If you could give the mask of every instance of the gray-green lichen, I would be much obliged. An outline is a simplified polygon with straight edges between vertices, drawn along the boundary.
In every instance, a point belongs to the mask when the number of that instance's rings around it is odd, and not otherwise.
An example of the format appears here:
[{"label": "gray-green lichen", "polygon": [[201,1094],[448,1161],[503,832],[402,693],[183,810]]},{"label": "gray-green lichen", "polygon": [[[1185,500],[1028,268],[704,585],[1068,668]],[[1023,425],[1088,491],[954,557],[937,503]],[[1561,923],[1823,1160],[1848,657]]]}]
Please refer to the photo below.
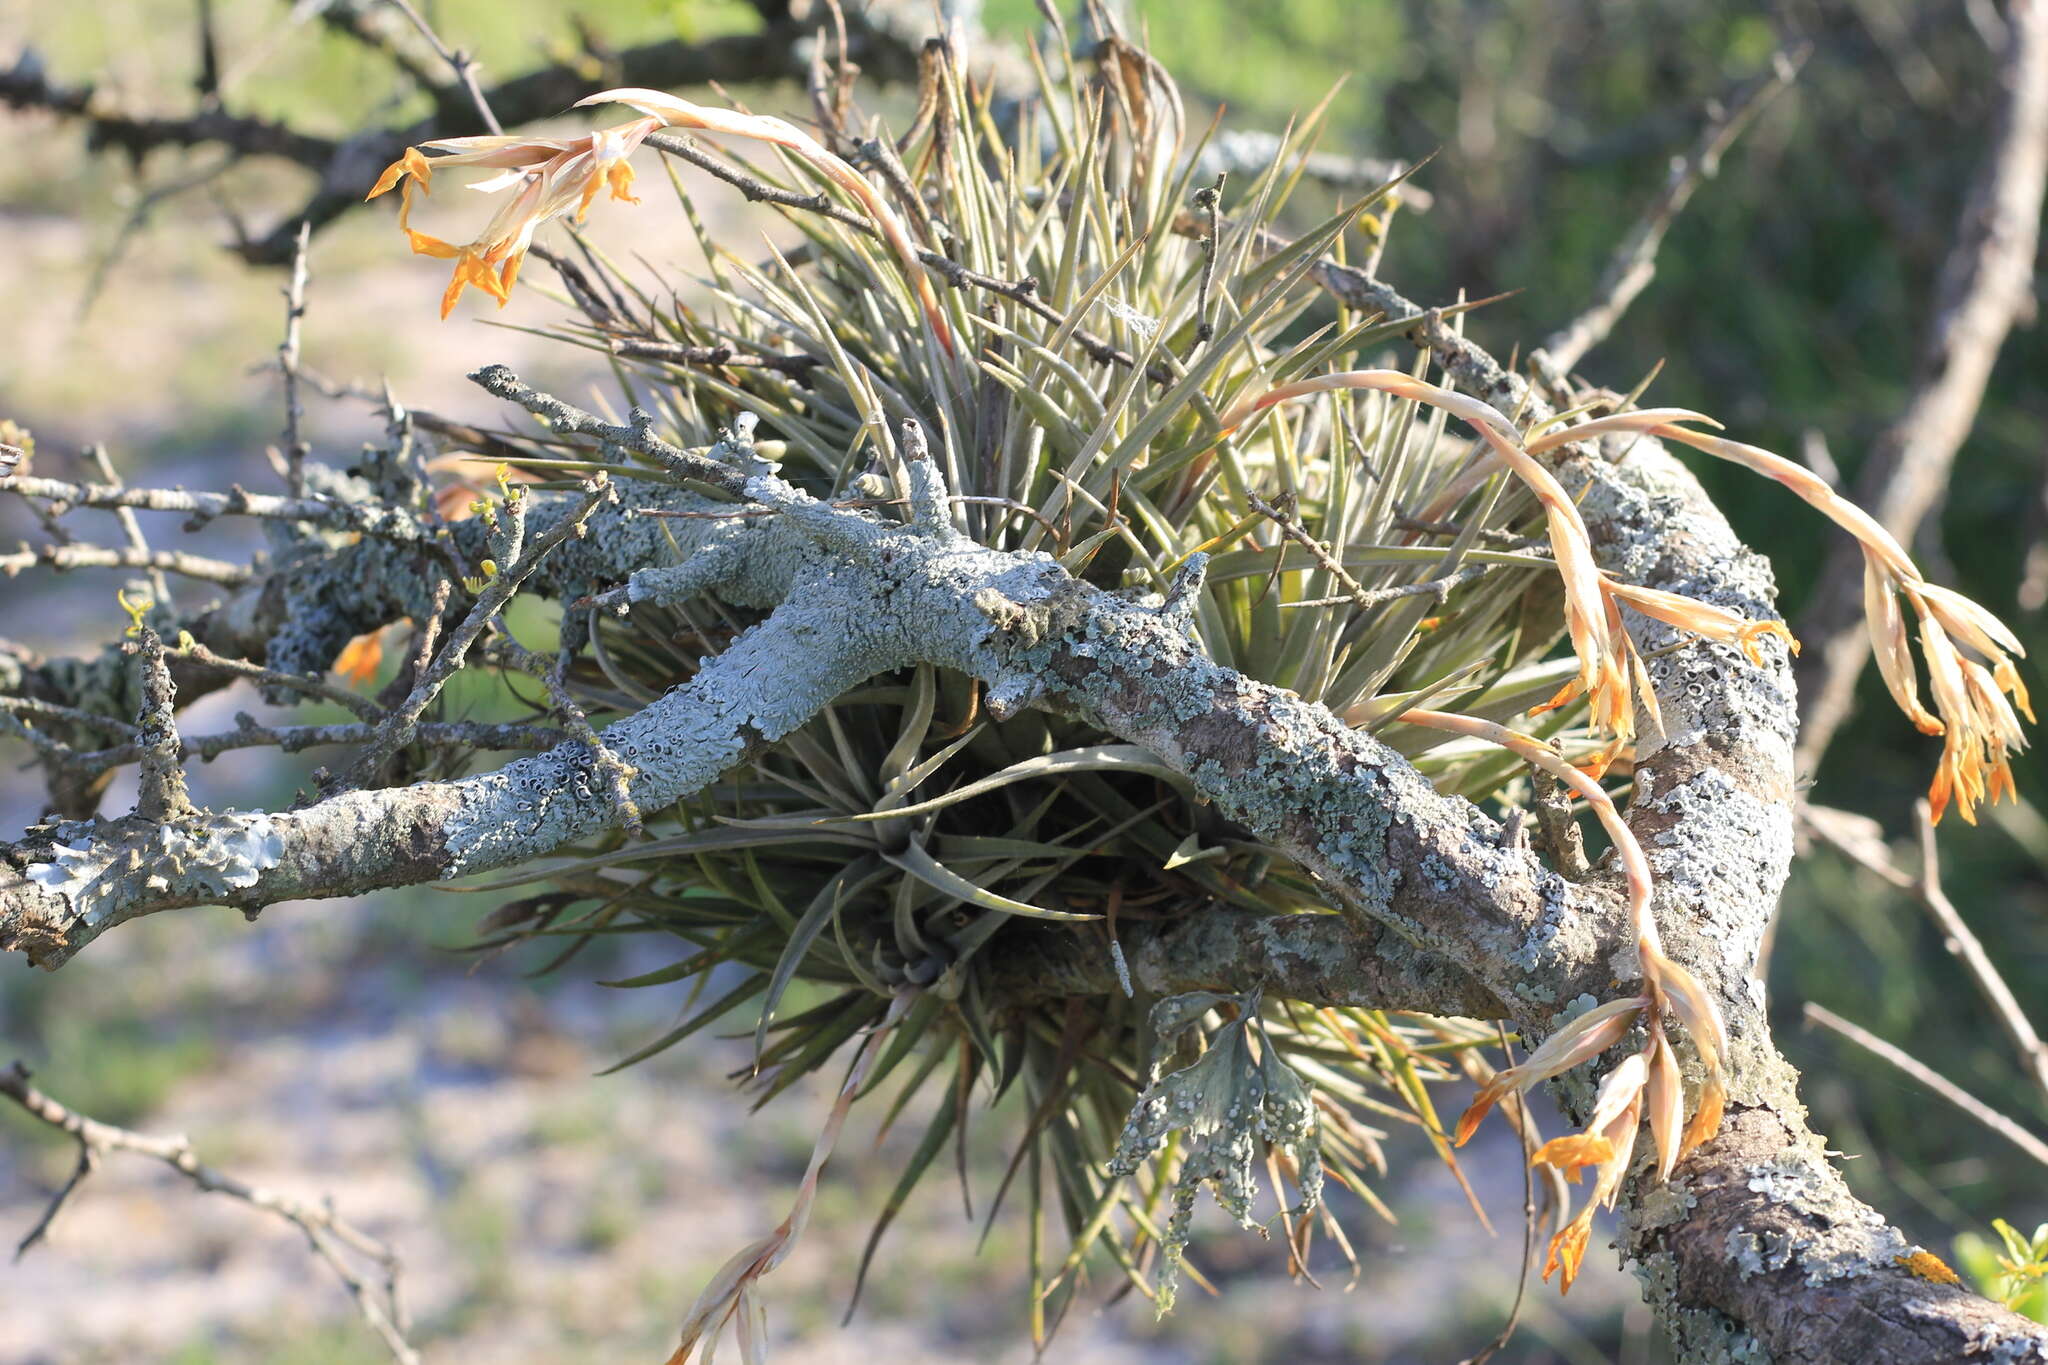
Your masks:
[{"label": "gray-green lichen", "polygon": [[28,868],[26,878],[63,899],[88,938],[132,899],[144,898],[191,904],[230,900],[235,892],[255,885],[264,872],[278,865],[284,855],[284,841],[275,819],[264,813],[205,813],[151,827],[130,827],[122,837],[109,838],[107,829],[91,821],[56,826],[50,859]]},{"label": "gray-green lichen", "polygon": [[[1200,1186],[1208,1183],[1218,1204],[1243,1228],[1259,1227],[1250,1210],[1258,1189],[1256,1169],[1267,1146],[1286,1152],[1295,1160],[1300,1200],[1295,1213],[1310,1214],[1320,1205],[1323,1177],[1315,1100],[1309,1087],[1279,1056],[1259,1023],[1259,992],[1242,997],[1200,992],[1164,998],[1152,1010],[1151,1023],[1157,1042],[1144,1089],[1129,1115],[1110,1164],[1111,1175],[1129,1176],[1154,1155],[1171,1132],[1187,1135],[1162,1252],[1158,1307],[1163,1315],[1172,1305],[1180,1257],[1189,1239],[1191,1220]],[[1229,1006],[1235,1012],[1201,1043],[1200,1055],[1180,1069],[1165,1073],[1164,1065],[1217,1006]]]},{"label": "gray-green lichen", "polygon": [[1745,1173],[1747,1189],[1805,1216],[1794,1234],[1767,1230],[1751,1233],[1738,1229],[1729,1233],[1729,1252],[1752,1274],[1796,1264],[1804,1273],[1805,1284],[1813,1286],[1888,1267],[1913,1250],[1910,1244],[1872,1210],[1851,1199],[1841,1181],[1820,1156],[1802,1147],[1788,1147],[1767,1163],[1748,1166]]}]

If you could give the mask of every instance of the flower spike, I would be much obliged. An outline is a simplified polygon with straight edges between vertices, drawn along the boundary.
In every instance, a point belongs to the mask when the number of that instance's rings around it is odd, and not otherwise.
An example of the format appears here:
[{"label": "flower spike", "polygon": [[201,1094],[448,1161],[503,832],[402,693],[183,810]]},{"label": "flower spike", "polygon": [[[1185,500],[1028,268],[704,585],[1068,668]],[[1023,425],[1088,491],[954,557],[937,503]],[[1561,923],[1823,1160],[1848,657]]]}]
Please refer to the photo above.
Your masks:
[{"label": "flower spike", "polygon": [[[2033,720],[2028,695],[2013,659],[2025,655],[2018,638],[1993,613],[1958,592],[1927,581],[1902,546],[1883,526],[1804,467],[1771,452],[1681,425],[1702,419],[1676,410],[1648,410],[1615,414],[1548,432],[1527,444],[1533,455],[1569,442],[1618,431],[1637,432],[1680,443],[1743,466],[1783,484],[1857,538],[1865,555],[1864,604],[1866,622],[1879,672],[1897,705],[1922,733],[1944,735],[1943,752],[1928,795],[1936,822],[1951,803],[1972,824],[1978,804],[2016,797],[2008,755],[2026,748],[2026,738],[2013,709]],[[1897,601],[1902,594],[1913,607],[1935,707],[1931,714],[1920,700],[1905,619]]]}]

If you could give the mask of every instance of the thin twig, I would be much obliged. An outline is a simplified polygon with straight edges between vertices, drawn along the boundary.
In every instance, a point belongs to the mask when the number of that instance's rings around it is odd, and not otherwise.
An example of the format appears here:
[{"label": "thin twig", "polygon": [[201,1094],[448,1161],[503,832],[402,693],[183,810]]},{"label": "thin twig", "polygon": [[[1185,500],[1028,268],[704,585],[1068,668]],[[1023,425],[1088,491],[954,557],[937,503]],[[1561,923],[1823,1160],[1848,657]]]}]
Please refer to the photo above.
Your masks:
[{"label": "thin twig", "polygon": [[1351,575],[1331,549],[1307,534],[1290,507],[1275,506],[1256,494],[1248,494],[1250,509],[1272,520],[1286,537],[1304,548],[1321,568],[1336,578],[1345,591],[1341,595],[1283,604],[1284,608],[1351,604],[1370,611],[1398,600],[1418,596],[1432,596],[1441,604],[1452,590],[1485,574],[1493,565],[1468,565],[1436,579],[1414,584],[1368,590]]},{"label": "thin twig", "polygon": [[[315,1253],[331,1267],[344,1284],[362,1318],[400,1365],[418,1365],[419,1357],[404,1337],[407,1326],[400,1286],[402,1264],[394,1248],[340,1218],[329,1203],[317,1205],[247,1183],[201,1163],[185,1136],[152,1137],[78,1114],[30,1085],[30,1070],[18,1060],[0,1074],[0,1091],[34,1118],[69,1135],[79,1146],[79,1162],[37,1223],[17,1246],[16,1260],[44,1237],[64,1204],[109,1152],[123,1151],[150,1157],[171,1167],[204,1192],[219,1193],[285,1219],[302,1231]],[[383,1281],[381,1296],[340,1252],[344,1247],[376,1265]]]},{"label": "thin twig", "polygon": [[629,837],[637,839],[642,831],[642,817],[630,791],[636,770],[603,741],[584,709],[568,689],[566,675],[574,653],[564,649],[553,662],[510,639],[509,634],[492,648],[491,661],[529,673],[544,682],[556,713],[574,738],[581,741],[590,751],[598,771],[606,778],[612,799],[621,813],[621,826]]},{"label": "thin twig", "polygon": [[433,48],[438,56],[450,66],[458,81],[467,93],[484,123],[492,134],[502,134],[504,130],[480,86],[477,76],[477,65],[468,52],[460,50],[451,50],[408,0],[386,0],[389,4],[401,11]]},{"label": "thin twig", "polygon": [[1702,181],[1716,177],[1721,157],[1771,101],[1793,81],[1811,52],[1810,44],[1776,51],[1767,74],[1708,104],[1706,123],[1690,152],[1673,158],[1665,185],[1615,251],[1593,292],[1593,301],[1574,320],[1554,334],[1530,357],[1533,364],[1559,378],[1573,370],[1589,349],[1603,341],[1655,275],[1657,254],[1664,236]]},{"label": "thin twig", "polygon": [[1195,346],[1205,345],[1213,338],[1215,330],[1211,313],[1211,299],[1221,225],[1220,204],[1228,173],[1219,171],[1212,185],[1197,191],[1193,197],[1194,206],[1206,214],[1207,230],[1200,240],[1202,260],[1197,286]]},{"label": "thin twig", "polygon": [[1882,1059],[2012,1143],[2038,1162],[2048,1166],[2048,1143],[1899,1049],[1815,1003],[1807,1002],[1804,1008],[1807,1019],[1831,1030]]},{"label": "thin twig", "polygon": [[697,480],[737,495],[744,495],[749,476],[740,469],[674,445],[653,434],[649,417],[636,408],[631,425],[616,425],[523,383],[510,369],[502,365],[488,365],[472,373],[469,378],[495,396],[516,403],[545,420],[553,432],[565,435],[583,435],[597,439],[602,445],[649,455],[662,463],[675,478]]},{"label": "thin twig", "polygon": [[[548,554],[571,537],[582,536],[588,517],[600,503],[617,497],[605,475],[600,473],[584,484],[583,499],[529,546],[515,546],[516,559],[500,569],[482,587],[467,617],[452,631],[431,665],[422,672],[405,701],[395,708],[351,768],[351,785],[367,785],[397,751],[412,741],[422,715],[446,683],[465,663],[469,650]],[[523,500],[507,506],[507,512],[523,519]]]},{"label": "thin twig", "polygon": [[168,651],[170,656],[188,664],[241,677],[269,689],[295,691],[307,696],[339,705],[366,721],[377,722],[384,719],[384,711],[366,698],[315,675],[298,675],[268,668],[250,661],[221,655],[188,635],[181,637],[176,646]]},{"label": "thin twig", "polygon": [[116,718],[35,698],[0,695],[0,710],[17,715],[46,719],[87,728],[94,728],[125,737],[132,737],[136,728],[129,722]]},{"label": "thin twig", "polygon": [[[147,553],[150,547],[132,508],[116,508],[112,513],[131,549]],[[101,477],[107,484],[118,487],[122,482],[104,445],[96,442],[85,447],[83,457],[93,463]],[[149,574],[151,588],[156,600],[167,609],[175,610],[175,602],[166,575],[161,569],[151,568]],[[41,509],[41,505],[32,502],[31,506]]]},{"label": "thin twig", "polygon": [[801,382],[806,380],[809,371],[825,363],[821,358],[801,353],[782,355],[738,351],[729,345],[695,346],[654,339],[623,338],[610,341],[612,354],[628,358],[647,359],[707,368],[760,368],[782,372]]},{"label": "thin twig", "polygon": [[308,276],[308,259],[311,229],[310,220],[302,220],[297,233],[289,283],[284,292],[288,304],[284,336],[279,348],[279,368],[283,381],[285,424],[283,435],[289,495],[295,498],[304,498],[306,490],[304,465],[311,448],[301,433],[304,411],[299,389],[300,338]]},{"label": "thin twig", "polygon": [[1867,835],[1828,813],[1806,808],[1802,816],[1803,829],[1899,889],[1914,896],[1943,935],[1945,948],[1961,963],[2019,1056],[2020,1063],[2044,1098],[2048,1098],[2048,1048],[2005,981],[1940,884],[1938,845],[1928,803],[1916,802],[1916,823],[1922,861],[1918,875],[1905,871],[1892,860],[1879,832]]},{"label": "thin twig", "polygon": [[[210,760],[226,752],[255,748],[275,748],[285,753],[296,753],[318,747],[340,747],[370,743],[382,733],[382,726],[362,721],[318,725],[262,726],[243,713],[236,730],[181,738],[178,756],[184,760]],[[414,727],[407,742],[435,747],[521,752],[544,751],[573,738],[560,728],[514,723],[422,722]],[[58,759],[87,777],[139,761],[142,747],[132,742],[100,750],[60,753]]]},{"label": "thin twig", "polygon": [[425,539],[427,532],[413,515],[400,509],[382,504],[333,501],[320,497],[290,498],[253,494],[236,486],[226,493],[74,483],[32,476],[0,477],[0,491],[72,505],[105,509],[128,508],[189,514],[188,529],[194,529],[216,518],[228,515],[308,522],[326,527],[410,542]]},{"label": "thin twig", "polygon": [[[1527,1290],[1540,1232],[1535,1194],[1535,1152],[1539,1145],[1532,1115],[1528,1114],[1525,1095],[1516,1094],[1513,1113],[1517,1137],[1523,1148],[1522,1162],[1524,1232],[1521,1262],[1516,1291],[1504,1324],[1497,1335],[1480,1351],[1462,1361],[1459,1365],[1482,1365],[1505,1348],[1517,1329]],[[1497,1022],[1495,1026],[1504,1061],[1512,1066],[1514,1059],[1505,1024]]]},{"label": "thin twig", "polygon": [[1360,589],[1342,594],[1280,603],[1281,609],[1296,609],[1350,604],[1365,609],[1375,609],[1396,601],[1419,596],[1433,597],[1440,605],[1456,587],[1475,580],[1496,566],[1473,563],[1442,577],[1412,584],[1376,589]]},{"label": "thin twig", "polygon": [[225,586],[236,586],[249,580],[252,570],[247,566],[180,551],[157,551],[131,545],[117,548],[75,544],[29,546],[25,541],[17,552],[0,555],[0,573],[12,579],[25,570],[39,566],[61,571],[86,568],[146,569],[152,576],[153,590],[166,572]]}]

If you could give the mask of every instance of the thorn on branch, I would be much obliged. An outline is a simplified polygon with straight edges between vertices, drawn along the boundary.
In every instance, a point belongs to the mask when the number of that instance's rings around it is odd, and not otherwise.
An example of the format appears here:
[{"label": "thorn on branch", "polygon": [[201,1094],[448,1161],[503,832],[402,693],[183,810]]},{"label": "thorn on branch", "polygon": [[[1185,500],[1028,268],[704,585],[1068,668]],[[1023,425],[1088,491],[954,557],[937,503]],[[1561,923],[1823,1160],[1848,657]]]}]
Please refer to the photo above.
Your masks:
[{"label": "thorn on branch", "polygon": [[1195,612],[1206,577],[1209,555],[1197,551],[1186,559],[1170,580],[1159,614],[1178,630],[1184,632],[1193,630]]},{"label": "thorn on branch", "polygon": [[1590,874],[1582,833],[1573,815],[1569,794],[1558,779],[1538,767],[1531,767],[1532,803],[1538,829],[1536,841],[1549,858],[1554,869],[1569,881],[1578,882],[1585,880]]},{"label": "thorn on branch", "polygon": [[905,461],[905,476],[908,487],[911,524],[929,533],[941,534],[951,529],[948,491],[943,474],[930,451],[923,426],[914,419],[905,419],[898,430]]}]

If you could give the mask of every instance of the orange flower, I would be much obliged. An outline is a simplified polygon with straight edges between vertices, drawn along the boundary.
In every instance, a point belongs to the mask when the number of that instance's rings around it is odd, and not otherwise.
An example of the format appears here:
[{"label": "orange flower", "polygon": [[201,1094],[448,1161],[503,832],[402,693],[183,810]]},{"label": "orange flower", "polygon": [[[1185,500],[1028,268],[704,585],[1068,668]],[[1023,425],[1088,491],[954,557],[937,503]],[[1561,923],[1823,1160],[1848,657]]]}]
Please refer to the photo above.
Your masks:
[{"label": "orange flower", "polygon": [[[1497,1101],[1592,1060],[1619,1042],[1639,1023],[1648,1031],[1647,1047],[1626,1059],[1604,1078],[1584,1131],[1549,1141],[1533,1155],[1532,1162],[1553,1165],[1576,1182],[1583,1167],[1596,1168],[1594,1187],[1582,1212],[1553,1238],[1544,1277],[1562,1271],[1562,1288],[1568,1290],[1582,1262],[1595,1207],[1613,1203],[1629,1164],[1640,1125],[1647,1115],[1655,1146],[1657,1179],[1667,1179],[1680,1158],[1719,1130],[1725,1099],[1724,1061],[1729,1043],[1718,1009],[1695,976],[1664,954],[1651,906],[1651,871],[1641,846],[1600,783],[1539,740],[1477,717],[1412,709],[1401,714],[1405,722],[1492,741],[1556,776],[1587,802],[1611,838],[1624,870],[1646,994],[1601,1004],[1563,1026],[1519,1065],[1498,1072],[1481,1087],[1458,1123],[1455,1142],[1463,1146]],[[1694,1119],[1684,1126],[1684,1099],[1678,1063],[1664,1032],[1663,1012],[1668,1007],[1693,1040],[1705,1072]]]},{"label": "orange flower", "polygon": [[336,656],[330,668],[336,676],[353,685],[363,686],[374,680],[383,658],[382,628],[353,637]]},{"label": "orange flower", "polygon": [[641,88],[622,88],[600,92],[577,102],[577,107],[623,102],[662,124],[766,142],[792,152],[862,204],[882,238],[898,258],[940,345],[951,355],[954,349],[951,332],[916,248],[900,218],[865,177],[802,130],[781,119],[700,105],[664,92]]},{"label": "orange flower", "polygon": [[[1635,431],[1674,441],[1739,464],[1783,484],[1857,538],[1865,555],[1864,601],[1866,622],[1879,672],[1898,706],[1923,733],[1945,735],[1943,753],[1928,796],[1936,823],[1952,801],[1965,820],[1974,824],[1976,805],[2016,796],[2008,756],[2026,747],[2026,737],[2013,708],[2033,721],[2028,694],[2012,658],[2025,653],[2017,638],[1995,615],[1963,595],[1925,580],[1905,550],[1885,528],[1807,469],[1772,452],[1678,425],[1705,420],[1680,410],[1648,410],[1615,414],[1551,432],[1527,444],[1532,454],[1607,431]],[[1902,593],[1914,608],[1938,718],[1921,704],[1905,619],[1897,600]]]},{"label": "orange flower", "polygon": [[[415,253],[457,261],[443,304],[442,317],[448,316],[466,286],[478,287],[504,306],[537,228],[571,212],[580,223],[599,190],[609,186],[613,198],[637,203],[630,191],[634,174],[626,158],[662,122],[651,117],[570,139],[493,136],[440,139],[412,148],[385,170],[367,197],[372,199],[403,184],[399,223]],[[488,194],[517,189],[477,239],[460,247],[410,227],[413,192],[430,193],[433,170],[452,166],[495,168],[502,173],[469,187]],[[445,154],[430,160],[423,153],[428,148]]]}]

